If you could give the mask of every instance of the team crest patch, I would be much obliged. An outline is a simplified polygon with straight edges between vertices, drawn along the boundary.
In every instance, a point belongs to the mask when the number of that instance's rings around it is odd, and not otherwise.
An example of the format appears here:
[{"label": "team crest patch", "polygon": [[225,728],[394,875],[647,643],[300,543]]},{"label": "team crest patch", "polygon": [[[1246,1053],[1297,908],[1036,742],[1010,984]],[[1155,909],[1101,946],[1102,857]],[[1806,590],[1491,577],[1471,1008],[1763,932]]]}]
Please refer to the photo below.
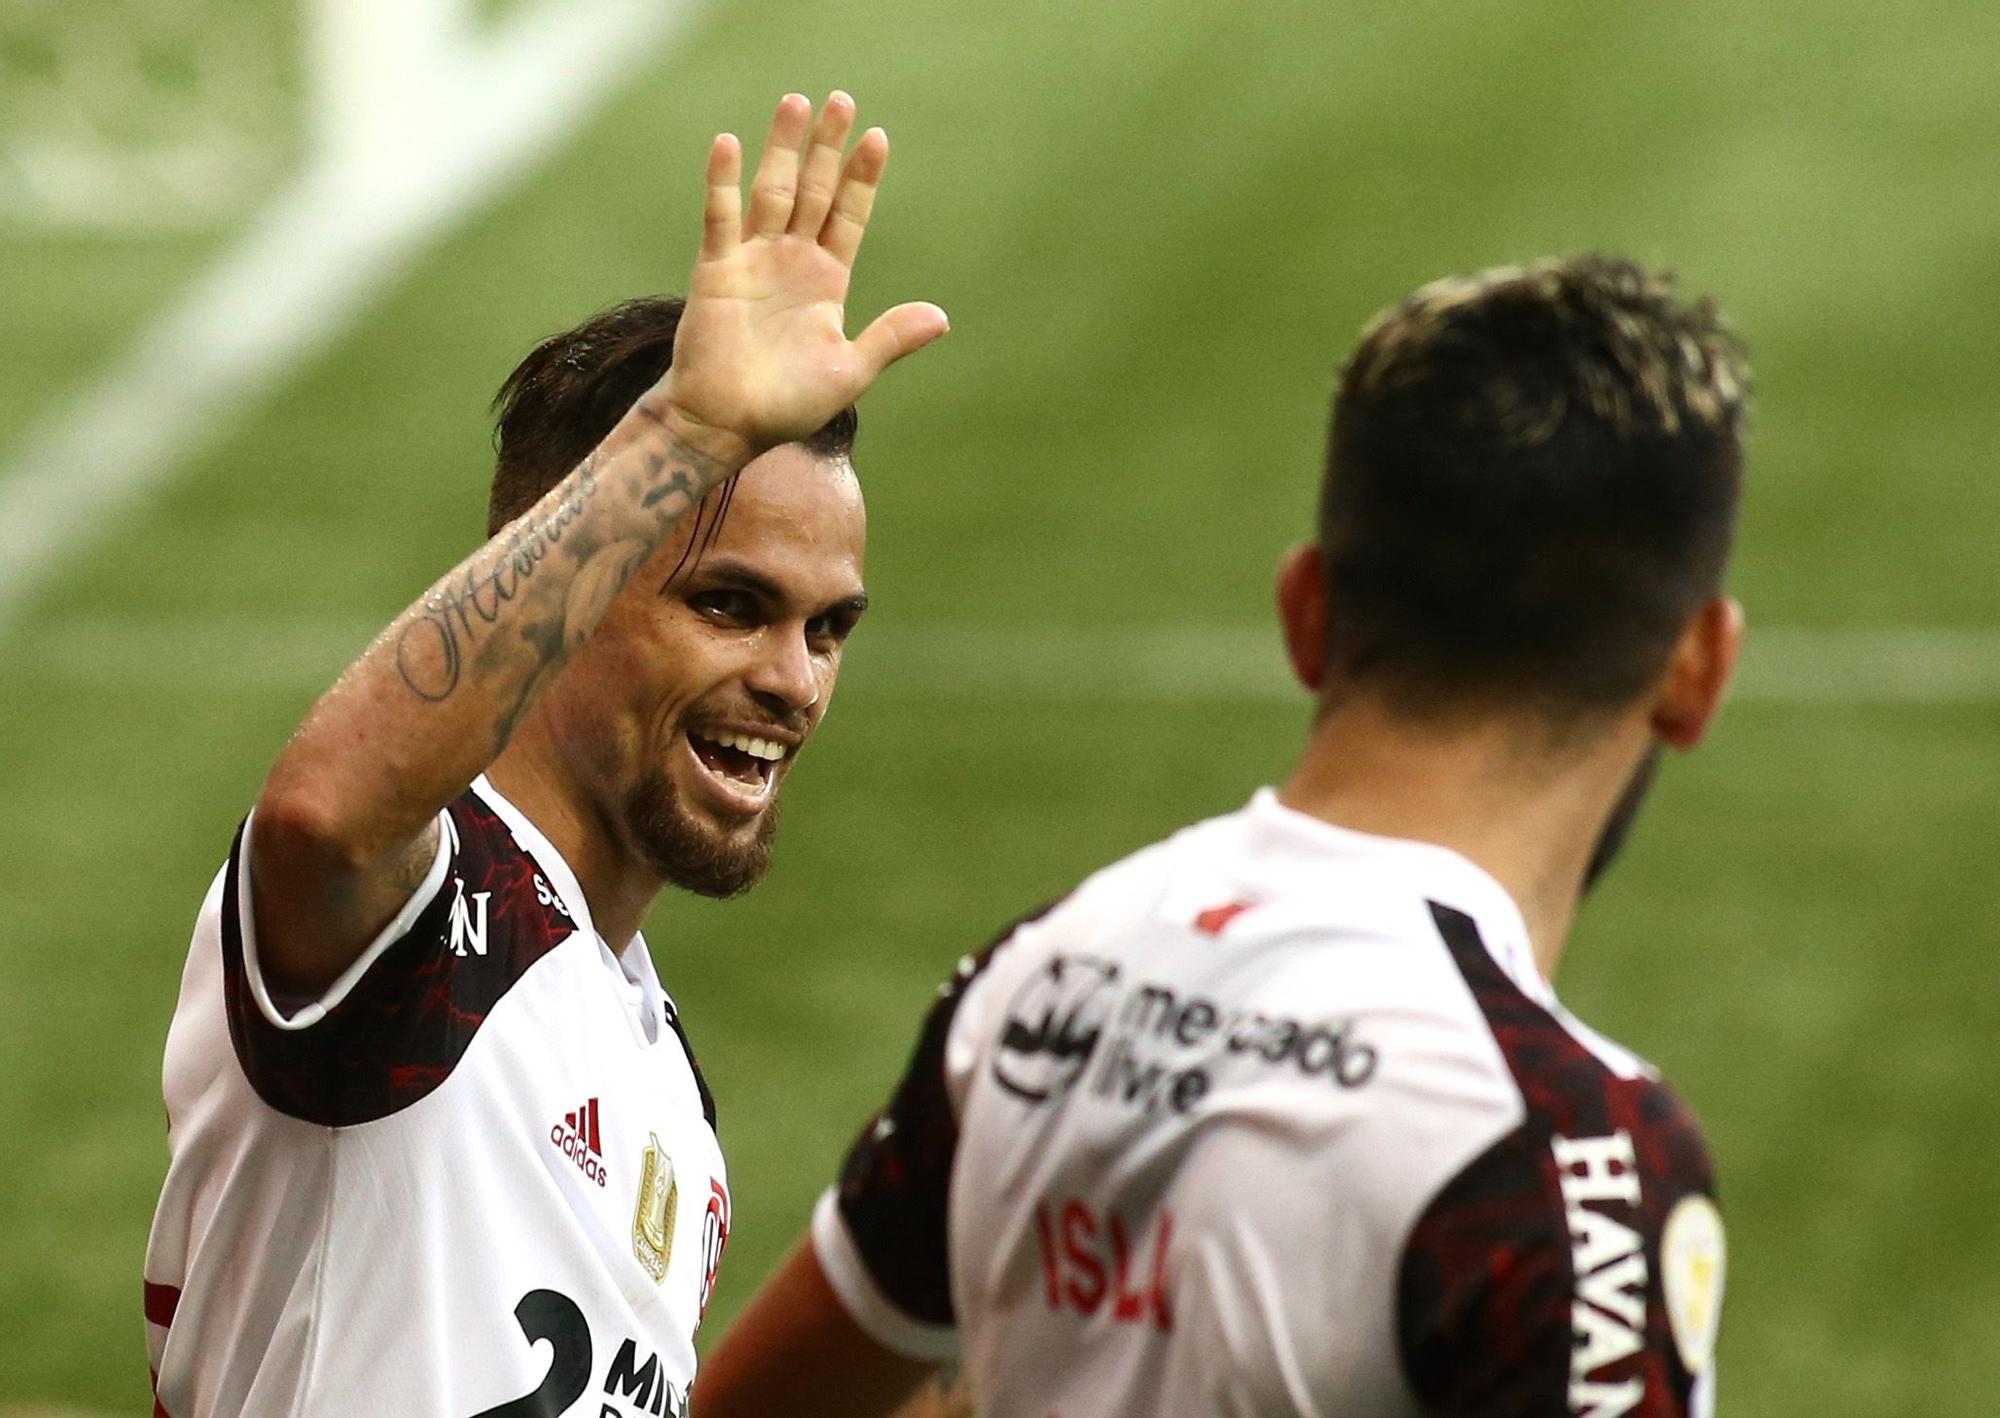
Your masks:
[{"label": "team crest patch", "polygon": [[672,1162],[656,1134],[651,1134],[641,1165],[637,1204],[632,1233],[635,1256],[656,1284],[663,1281],[670,1260],[678,1199],[678,1190]]},{"label": "team crest patch", "polygon": [[1705,1196],[1696,1194],[1683,1197],[1670,1212],[1662,1233],[1660,1247],[1663,1293],[1669,1321],[1682,1362],[1691,1375],[1700,1375],[1711,1360],[1719,1327],[1726,1259],[1726,1251],[1722,1221],[1716,1206]]}]

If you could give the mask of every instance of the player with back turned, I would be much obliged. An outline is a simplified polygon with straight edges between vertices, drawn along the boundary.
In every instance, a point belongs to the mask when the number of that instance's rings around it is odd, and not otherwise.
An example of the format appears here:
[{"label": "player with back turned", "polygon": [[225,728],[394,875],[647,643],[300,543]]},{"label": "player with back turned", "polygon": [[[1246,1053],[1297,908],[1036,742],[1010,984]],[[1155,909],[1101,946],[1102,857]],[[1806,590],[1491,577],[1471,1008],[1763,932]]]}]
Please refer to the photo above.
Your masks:
[{"label": "player with back turned", "polygon": [[1343,369],[1314,544],[1283,562],[1277,594],[1290,662],[1319,705],[1302,757],[1284,786],[1109,867],[964,962],[936,1001],[901,1086],[858,1140],[802,1243],[708,1360],[699,1418],[883,1414],[941,1364],[955,1362],[982,1418],[1264,1418],[1277,1415],[1679,1418],[1710,1412],[1725,1248],[1709,1162],[1693,1118],[1649,1066],[1573,1019],[1550,987],[1582,894],[1609,863],[1638,810],[1662,747],[1693,748],[1715,715],[1741,639],[1741,610],[1720,591],[1736,513],[1746,381],[1738,346],[1713,310],[1624,262],[1580,257],[1433,283],[1376,319]]},{"label": "player with back turned", "polygon": [[686,1415],[697,1328],[728,1231],[729,1198],[711,1103],[638,927],[665,883],[719,896],[746,889],[765,869],[780,783],[826,709],[847,635],[864,609],[862,502],[848,458],[855,400],[888,365],[946,330],[936,306],[899,305],[847,340],[842,305],[888,151],[879,128],[846,150],[854,106],[836,93],[818,115],[796,94],[781,102],[744,211],[737,140],[725,134],[710,149],[704,233],[685,301],[633,301],[542,345],[504,389],[489,541],[401,614],[321,698],[280,754],[199,916],[164,1062],[171,1160],[146,1257],[146,1319],[159,1413],[174,1418],[521,1418],[535,1414]]}]

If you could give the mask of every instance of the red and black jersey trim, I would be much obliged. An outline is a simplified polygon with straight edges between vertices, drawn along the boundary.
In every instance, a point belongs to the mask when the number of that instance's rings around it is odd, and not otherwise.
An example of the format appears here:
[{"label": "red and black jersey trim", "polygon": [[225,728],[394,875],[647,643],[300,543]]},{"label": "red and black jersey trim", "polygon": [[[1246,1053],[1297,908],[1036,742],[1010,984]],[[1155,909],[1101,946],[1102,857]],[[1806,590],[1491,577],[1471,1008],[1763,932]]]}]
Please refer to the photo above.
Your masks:
[{"label": "red and black jersey trim", "polygon": [[686,1057],[701,1103],[705,1120],[712,1132],[717,1130],[717,1110],[715,1100],[702,1072],[676,1006],[669,999],[664,1005],[666,1021],[678,1040]]},{"label": "red and black jersey trim", "polygon": [[1658,1238],[1673,1204],[1691,1193],[1713,1194],[1712,1171],[1697,1125],[1672,1091],[1654,1079],[1616,1075],[1551,1013],[1522,992],[1489,954],[1471,916],[1431,902],[1433,920],[1509,1066],[1526,1108],[1525,1120],[1452,1179],[1429,1204],[1406,1242],[1398,1286],[1398,1338],[1405,1374],[1427,1413],[1472,1418],[1537,1418],[1568,1413],[1576,1297],[1570,1233],[1553,1139],[1604,1138],[1623,1131],[1631,1138],[1640,1188],[1635,1221],[1647,1258],[1644,1331],[1639,1351],[1591,1376],[1600,1382],[1643,1380],[1643,1395],[1632,1418],[1683,1418],[1693,1386],[1674,1345],[1661,1290]]},{"label": "red and black jersey trim", "polygon": [[[178,1287],[157,1283],[149,1280],[143,1282],[143,1308],[146,1321],[162,1328],[170,1328],[175,1317],[182,1293]],[[148,1368],[153,1398],[152,1418],[169,1418],[158,1397],[158,1371]]]},{"label": "red and black jersey trim", "polygon": [[1055,900],[1017,919],[983,949],[965,958],[930,1008],[906,1072],[887,1106],[870,1121],[852,1147],[838,1185],[838,1206],[857,1250],[880,1294],[906,1316],[932,1326],[955,1324],[948,1269],[948,1201],[951,1172],[958,1141],[958,1122],[945,1084],[944,1057],[949,1034],[966,992],[1018,930],[1054,910]]},{"label": "red and black jersey trim", "polygon": [[[307,1029],[280,1029],[260,1010],[247,977],[238,909],[243,832],[240,827],[226,872],[221,913],[221,942],[228,1026],[238,1061],[260,1099],[281,1113],[324,1126],[350,1126],[388,1116],[426,1097],[449,1077],[495,1005],[537,961],[574,932],[575,926],[536,889],[537,865],[496,813],[469,789],[448,808],[458,841],[440,888],[402,936],[386,947],[338,1004]],[[484,908],[486,953],[454,953],[452,916],[455,908],[462,913]]]}]

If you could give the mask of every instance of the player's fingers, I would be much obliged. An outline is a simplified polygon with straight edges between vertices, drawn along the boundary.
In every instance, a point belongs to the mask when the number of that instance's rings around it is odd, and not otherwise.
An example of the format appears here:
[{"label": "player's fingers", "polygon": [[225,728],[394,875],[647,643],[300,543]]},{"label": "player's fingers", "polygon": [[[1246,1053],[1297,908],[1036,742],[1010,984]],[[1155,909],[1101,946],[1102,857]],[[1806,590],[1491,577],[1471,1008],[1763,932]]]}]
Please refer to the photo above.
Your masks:
[{"label": "player's fingers", "polygon": [[858,358],[872,380],[891,364],[923,347],[949,330],[949,321],[945,312],[934,304],[920,302],[899,305],[885,312],[870,324],[853,342]]},{"label": "player's fingers", "polygon": [[820,232],[820,244],[850,267],[856,258],[888,157],[889,147],[886,133],[880,127],[868,129],[849,157],[832,205]]},{"label": "player's fingers", "polygon": [[816,239],[829,210],[841,175],[842,155],[855,113],[854,100],[844,92],[835,90],[829,97],[818,118],[799,174],[796,199],[789,225],[790,233]]},{"label": "player's fingers", "polygon": [[775,236],[785,231],[792,213],[799,167],[799,151],[812,116],[811,103],[802,94],[787,94],[778,105],[751,190],[747,230],[749,236]]},{"label": "player's fingers", "polygon": [[705,260],[725,255],[739,243],[741,234],[741,146],[733,134],[723,133],[715,138],[709,151],[706,174],[707,186],[701,255]]}]

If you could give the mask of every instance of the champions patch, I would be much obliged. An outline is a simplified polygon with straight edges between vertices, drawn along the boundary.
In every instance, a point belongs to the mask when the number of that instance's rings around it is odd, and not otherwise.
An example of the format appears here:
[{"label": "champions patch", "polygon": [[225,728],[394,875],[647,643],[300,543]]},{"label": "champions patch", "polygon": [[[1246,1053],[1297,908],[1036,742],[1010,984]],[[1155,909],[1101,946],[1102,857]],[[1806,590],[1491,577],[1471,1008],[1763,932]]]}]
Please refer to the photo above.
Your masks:
[{"label": "champions patch", "polygon": [[1710,1362],[1717,1339],[1726,1266],[1726,1246],[1720,1213],[1707,1196],[1693,1193],[1681,1199],[1670,1212],[1661,1235],[1660,1256],[1665,1307],[1680,1357],[1690,1375],[1700,1375]]},{"label": "champions patch", "polygon": [[670,1261],[678,1198],[678,1190],[673,1165],[656,1134],[652,1134],[642,1160],[637,1202],[632,1233],[635,1256],[657,1284],[663,1281]]}]

